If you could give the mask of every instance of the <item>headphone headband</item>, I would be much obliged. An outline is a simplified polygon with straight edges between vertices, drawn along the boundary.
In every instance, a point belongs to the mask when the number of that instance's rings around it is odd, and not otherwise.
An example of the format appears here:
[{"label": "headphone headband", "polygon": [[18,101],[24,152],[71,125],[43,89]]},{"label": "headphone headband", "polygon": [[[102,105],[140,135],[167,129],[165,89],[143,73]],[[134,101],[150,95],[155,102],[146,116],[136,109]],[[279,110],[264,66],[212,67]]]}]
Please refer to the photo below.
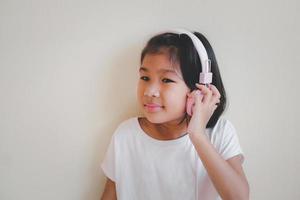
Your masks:
[{"label": "headphone headband", "polygon": [[211,60],[208,57],[207,51],[206,50],[200,39],[197,37],[190,31],[183,29],[172,29],[170,30],[165,31],[162,33],[173,33],[181,35],[181,34],[185,34],[190,37],[196,49],[199,56],[202,68],[202,72],[200,74],[199,78],[199,82],[204,84],[208,84],[212,82],[211,64]]}]

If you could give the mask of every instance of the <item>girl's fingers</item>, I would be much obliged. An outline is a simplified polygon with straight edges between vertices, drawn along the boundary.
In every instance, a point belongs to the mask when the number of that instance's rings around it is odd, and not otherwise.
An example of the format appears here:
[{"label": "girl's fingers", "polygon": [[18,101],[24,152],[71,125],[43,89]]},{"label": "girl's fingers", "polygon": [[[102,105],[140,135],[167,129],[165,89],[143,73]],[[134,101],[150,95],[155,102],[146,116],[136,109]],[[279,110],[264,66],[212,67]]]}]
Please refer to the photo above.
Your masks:
[{"label": "girl's fingers", "polygon": [[220,97],[221,99],[221,96],[218,90],[215,86],[211,84],[210,87],[211,91],[212,89],[213,96],[214,96],[219,99]]},{"label": "girl's fingers", "polygon": [[210,85],[211,91],[212,89],[213,97],[212,106],[216,109],[218,106],[219,105],[221,96],[219,91],[218,90],[214,85]]},{"label": "girl's fingers", "polygon": [[203,94],[204,95],[203,99],[203,103],[208,103],[213,107],[217,107],[220,102],[220,98],[221,98],[220,92],[218,90],[214,85],[210,84],[208,88],[205,85],[201,84],[196,84],[197,88],[199,88]]},{"label": "girl's fingers", "polygon": [[203,97],[203,95],[200,90],[195,90],[194,93],[195,98],[194,96],[195,100],[195,107],[198,107],[202,101]]},{"label": "girl's fingers", "polygon": [[220,99],[215,97],[213,97],[211,102],[211,106],[215,108],[217,108],[220,102]]},{"label": "girl's fingers", "polygon": [[209,89],[211,88],[209,88],[204,85],[203,85],[196,83],[196,87],[200,89],[200,90],[203,95],[203,103],[205,104],[210,102],[211,100],[212,95],[212,91]]}]

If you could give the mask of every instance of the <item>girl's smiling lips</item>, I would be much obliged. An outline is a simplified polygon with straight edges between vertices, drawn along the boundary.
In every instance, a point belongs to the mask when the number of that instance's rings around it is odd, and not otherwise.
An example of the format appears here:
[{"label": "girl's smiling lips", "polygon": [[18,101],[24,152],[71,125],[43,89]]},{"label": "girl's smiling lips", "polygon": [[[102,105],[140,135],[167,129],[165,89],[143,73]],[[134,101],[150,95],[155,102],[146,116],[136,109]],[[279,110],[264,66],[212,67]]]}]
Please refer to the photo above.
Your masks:
[{"label": "girl's smiling lips", "polygon": [[152,103],[148,103],[150,104],[146,104],[144,105],[148,111],[153,112],[160,110],[162,107],[161,105]]}]

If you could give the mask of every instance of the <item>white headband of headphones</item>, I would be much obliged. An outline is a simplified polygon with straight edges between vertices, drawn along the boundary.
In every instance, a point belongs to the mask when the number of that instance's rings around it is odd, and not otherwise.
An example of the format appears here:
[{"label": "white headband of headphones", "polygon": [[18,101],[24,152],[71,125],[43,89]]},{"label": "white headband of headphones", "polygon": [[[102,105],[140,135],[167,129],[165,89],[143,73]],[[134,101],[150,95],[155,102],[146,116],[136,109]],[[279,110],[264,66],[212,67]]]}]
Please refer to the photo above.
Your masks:
[{"label": "white headband of headphones", "polygon": [[207,52],[204,46],[198,37],[197,37],[191,32],[184,29],[173,29],[165,31],[162,33],[170,32],[168,33],[184,34],[188,35],[191,39],[198,53],[201,63],[202,68],[202,72],[200,73],[199,82],[201,83],[208,84],[212,82],[212,73],[210,72],[211,70],[211,62],[208,58]]}]

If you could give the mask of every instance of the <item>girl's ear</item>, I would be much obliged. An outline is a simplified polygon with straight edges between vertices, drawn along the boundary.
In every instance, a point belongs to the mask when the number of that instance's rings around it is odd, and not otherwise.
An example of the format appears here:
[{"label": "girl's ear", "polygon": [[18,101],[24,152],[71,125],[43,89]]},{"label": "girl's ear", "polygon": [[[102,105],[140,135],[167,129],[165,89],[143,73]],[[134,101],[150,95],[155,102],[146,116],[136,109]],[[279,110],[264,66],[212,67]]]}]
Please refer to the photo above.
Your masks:
[{"label": "girl's ear", "polygon": [[191,91],[187,93],[187,97],[193,97],[192,92],[194,91]]}]

